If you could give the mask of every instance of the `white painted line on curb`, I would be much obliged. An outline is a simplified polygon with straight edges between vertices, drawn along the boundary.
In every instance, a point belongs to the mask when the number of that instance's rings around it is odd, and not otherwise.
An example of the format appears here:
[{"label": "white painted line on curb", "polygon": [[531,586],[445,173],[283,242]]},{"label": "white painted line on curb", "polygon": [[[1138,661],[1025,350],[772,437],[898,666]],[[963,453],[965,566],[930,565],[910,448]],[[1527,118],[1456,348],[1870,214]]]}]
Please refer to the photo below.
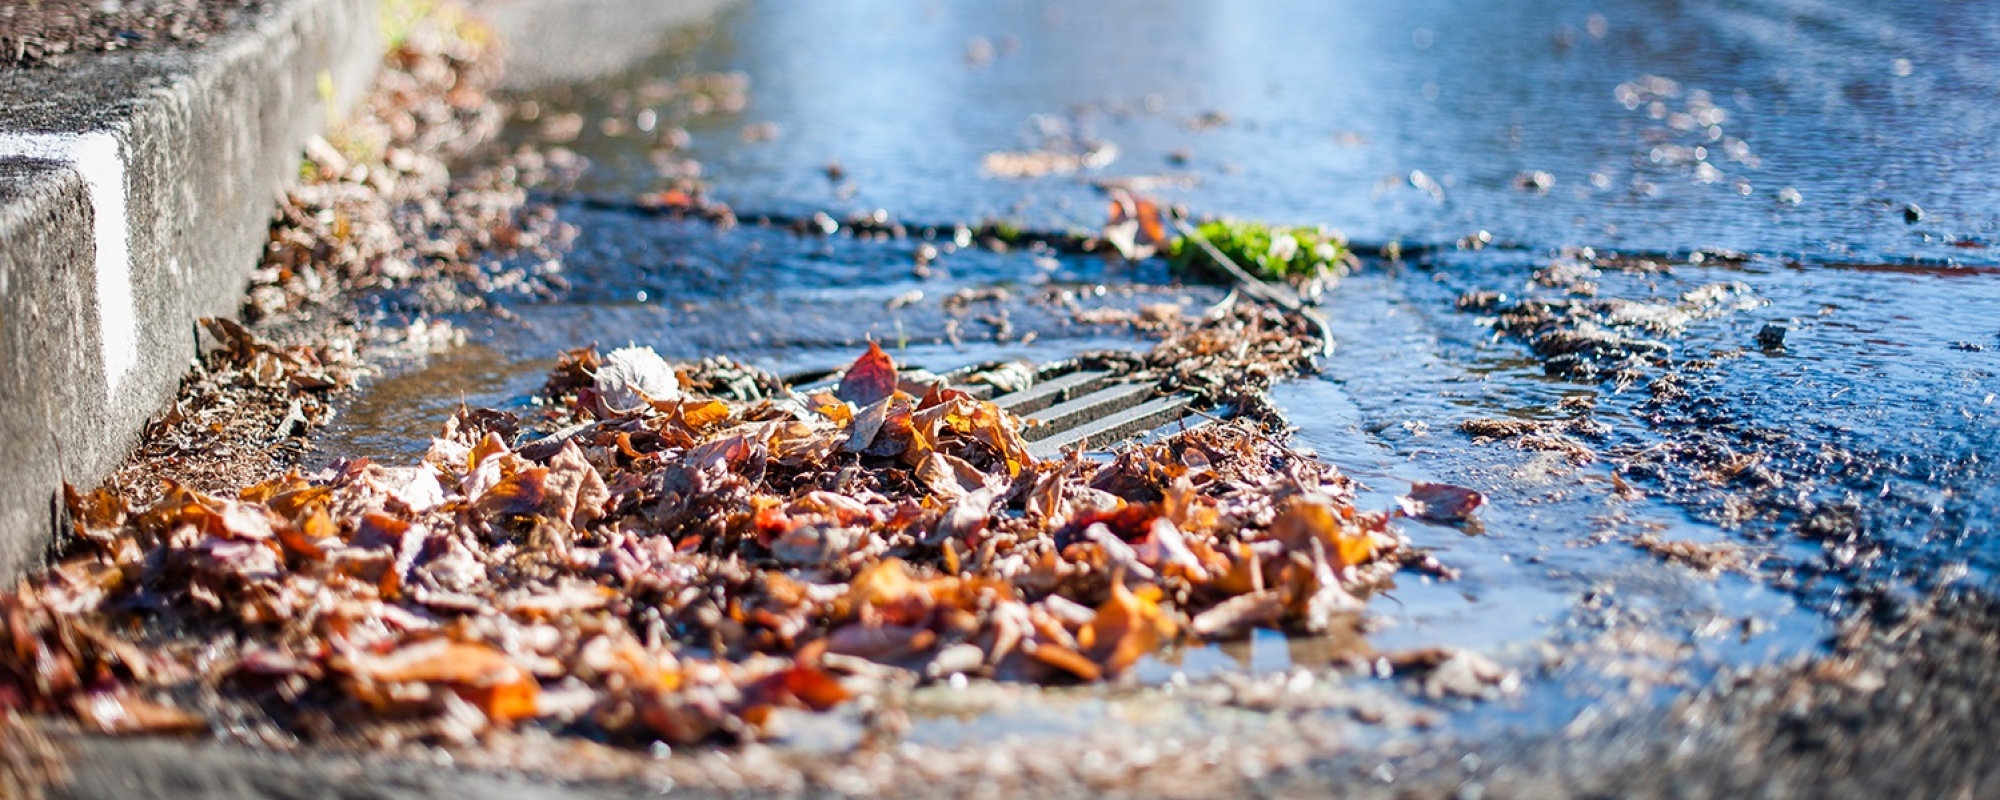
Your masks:
[{"label": "white painted line on curb", "polygon": [[119,139],[111,133],[102,131],[77,134],[34,134],[0,133],[0,157],[21,157],[62,162],[76,169],[84,181],[94,217],[95,289],[108,401],[115,402],[120,383],[137,361],[138,346],[127,211],[126,164]]}]

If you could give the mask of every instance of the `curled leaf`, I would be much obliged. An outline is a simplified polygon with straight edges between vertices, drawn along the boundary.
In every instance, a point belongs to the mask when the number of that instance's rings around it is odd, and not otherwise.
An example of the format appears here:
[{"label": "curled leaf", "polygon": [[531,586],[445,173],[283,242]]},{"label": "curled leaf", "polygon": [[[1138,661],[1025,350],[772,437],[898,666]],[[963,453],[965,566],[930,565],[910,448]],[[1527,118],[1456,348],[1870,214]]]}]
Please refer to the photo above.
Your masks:
[{"label": "curled leaf", "polygon": [[114,691],[99,691],[80,694],[73,699],[74,710],[78,718],[103,733],[118,735],[133,734],[174,734],[198,732],[207,726],[203,718],[172,706],[154,702],[138,696]]}]

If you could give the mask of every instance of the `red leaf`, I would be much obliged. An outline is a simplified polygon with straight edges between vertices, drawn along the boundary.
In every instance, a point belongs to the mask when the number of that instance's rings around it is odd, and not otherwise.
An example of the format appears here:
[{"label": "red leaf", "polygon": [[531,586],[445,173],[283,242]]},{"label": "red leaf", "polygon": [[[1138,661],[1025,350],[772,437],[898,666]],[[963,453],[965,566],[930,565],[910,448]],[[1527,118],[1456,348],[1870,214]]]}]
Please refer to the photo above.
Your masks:
[{"label": "red leaf", "polygon": [[816,666],[799,664],[762,678],[751,690],[751,694],[766,703],[796,705],[815,711],[825,711],[838,705],[848,699],[850,695],[833,677]]},{"label": "red leaf", "polygon": [[1411,517],[1433,522],[1463,522],[1471,518],[1472,513],[1485,502],[1484,496],[1477,491],[1449,484],[1417,482],[1412,485],[1409,495],[1399,498],[1404,513]]},{"label": "red leaf", "polygon": [[879,344],[870,341],[869,351],[854,362],[845,373],[836,392],[837,398],[864,407],[893,395],[897,387],[896,367],[889,355],[880,348]]}]

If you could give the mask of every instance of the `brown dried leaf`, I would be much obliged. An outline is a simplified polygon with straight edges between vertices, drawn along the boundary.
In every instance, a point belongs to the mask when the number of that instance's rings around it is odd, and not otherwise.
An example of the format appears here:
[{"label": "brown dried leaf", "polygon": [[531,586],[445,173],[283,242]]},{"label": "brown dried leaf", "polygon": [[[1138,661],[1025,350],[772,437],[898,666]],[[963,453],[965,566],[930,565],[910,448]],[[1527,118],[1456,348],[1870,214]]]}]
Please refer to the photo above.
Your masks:
[{"label": "brown dried leaf", "polygon": [[943,499],[955,500],[988,486],[990,477],[965,460],[945,453],[933,451],[915,468],[914,477],[934,494]]},{"label": "brown dried leaf", "polygon": [[568,441],[548,463],[544,487],[544,510],[551,518],[563,520],[579,530],[599,518],[611,495],[601,475],[586,459],[583,452],[574,441]]},{"label": "brown dried leaf", "polygon": [[533,514],[542,510],[547,498],[546,485],[550,470],[546,467],[536,466],[519,470],[501,479],[474,500],[474,507],[486,514],[497,517],[507,517]]},{"label": "brown dried leaf", "polygon": [[991,516],[993,507],[1004,493],[1004,489],[997,486],[988,486],[964,495],[943,515],[932,535],[926,538],[927,543],[935,543],[949,540],[968,541],[985,528]]},{"label": "brown dried leaf", "polygon": [[1276,591],[1260,591],[1233,597],[1195,616],[1190,622],[1190,629],[1195,635],[1208,639],[1230,639],[1247,635],[1252,629],[1270,626],[1283,618],[1287,610],[1281,593]]}]

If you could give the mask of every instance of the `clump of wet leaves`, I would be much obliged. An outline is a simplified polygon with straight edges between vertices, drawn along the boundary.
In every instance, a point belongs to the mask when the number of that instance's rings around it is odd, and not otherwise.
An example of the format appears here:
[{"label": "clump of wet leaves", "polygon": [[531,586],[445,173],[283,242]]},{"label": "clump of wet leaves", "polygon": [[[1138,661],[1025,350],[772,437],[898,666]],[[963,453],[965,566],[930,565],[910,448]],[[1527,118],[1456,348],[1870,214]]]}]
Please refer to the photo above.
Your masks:
[{"label": "clump of wet leaves", "polygon": [[[897,675],[924,681],[963,675],[1057,684],[1116,679],[1162,648],[1272,627],[1305,634],[1355,631],[1367,595],[1385,585],[1410,550],[1387,513],[1356,510],[1353,485],[1330,466],[1294,452],[1250,422],[1219,423],[1125,450],[1109,461],[1031,456],[1010,413],[953,387],[907,382],[889,355],[872,344],[833,388],[801,393],[723,359],[673,366],[639,355],[574,351],[551,374],[541,417],[468,409],[451,418],[419,463],[394,467],[355,459],[308,478],[294,473],[224,494],[169,483],[156,503],[134,508],[108,490],[68,497],[76,544],[68,556],[0,600],[0,707],[71,717],[110,733],[203,729],[209,707],[238,708],[280,736],[459,743],[529,723],[636,744],[758,738],[778,708],[828,709]],[[1184,336],[1167,342],[1197,356],[1222,345]]]},{"label": "clump of wet leaves", "polygon": [[1679,335],[1694,321],[1756,306],[1760,301],[1741,282],[1722,282],[1691,289],[1673,300],[1590,299],[1571,297],[1544,298],[1540,297],[1511,298],[1503,293],[1487,291],[1469,292],[1456,300],[1459,310],[1484,314],[1496,330],[1526,342],[1543,362],[1547,373],[1585,381],[1615,378],[1622,383],[1636,381],[1645,368],[1668,364],[1674,348],[1664,340]]},{"label": "clump of wet leaves", "polygon": [[1485,444],[1497,441],[1510,441],[1518,449],[1558,453],[1577,465],[1588,464],[1597,458],[1596,453],[1580,439],[1602,439],[1608,432],[1608,426],[1588,416],[1581,415],[1560,419],[1534,419],[1506,417],[1469,419],[1460,423],[1459,429],[1473,438],[1475,444]]}]

